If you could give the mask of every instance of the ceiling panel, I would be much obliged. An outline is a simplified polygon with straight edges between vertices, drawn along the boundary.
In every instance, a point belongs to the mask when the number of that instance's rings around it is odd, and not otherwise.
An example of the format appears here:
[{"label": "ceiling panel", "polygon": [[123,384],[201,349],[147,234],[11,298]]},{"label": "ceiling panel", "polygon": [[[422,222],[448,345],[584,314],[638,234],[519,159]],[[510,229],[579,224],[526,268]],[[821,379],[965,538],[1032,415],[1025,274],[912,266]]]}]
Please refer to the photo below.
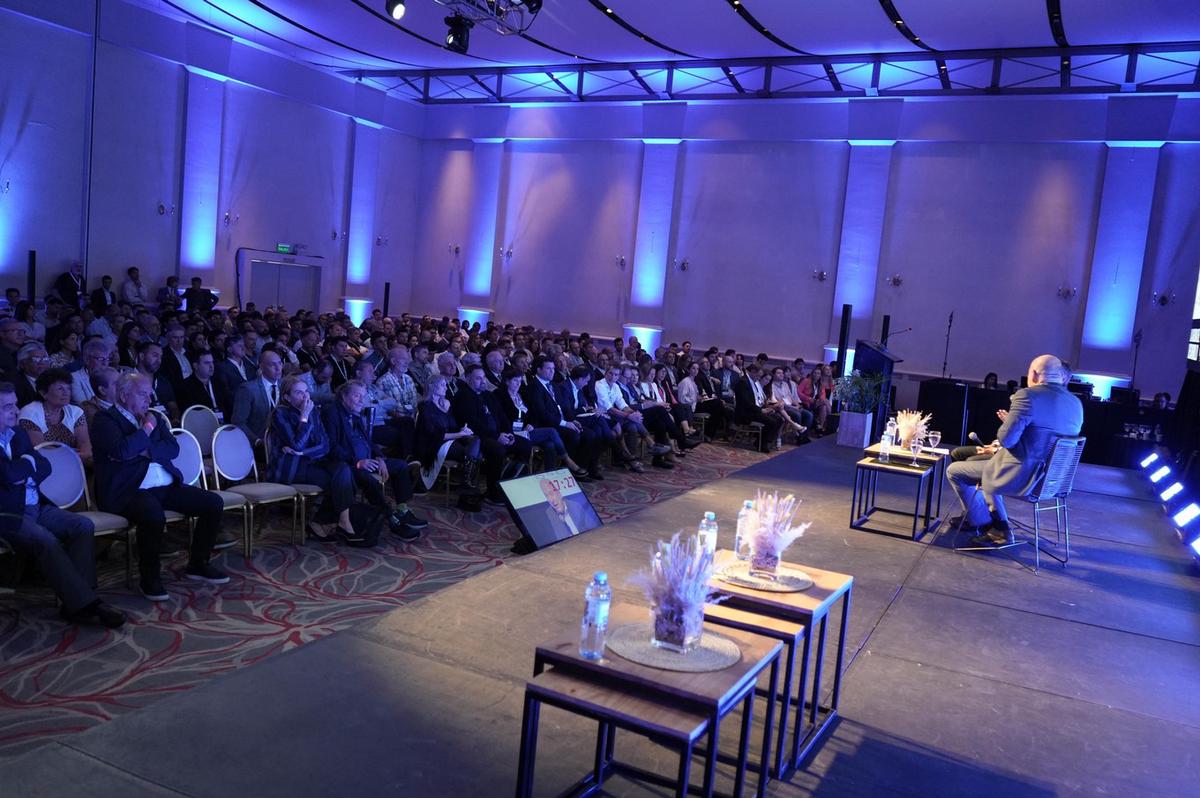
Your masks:
[{"label": "ceiling panel", "polygon": [[1200,3],[1195,0],[1062,0],[1063,22],[1068,42],[1072,45],[1141,43],[1188,41],[1200,40]]},{"label": "ceiling panel", "polygon": [[876,0],[743,0],[746,7],[767,29],[794,47],[813,53],[828,54],[851,54],[881,52],[900,52],[920,49],[897,31]]},{"label": "ceiling panel", "polygon": [[726,58],[788,56],[796,54],[773,43],[742,19],[725,0],[609,0],[608,5],[624,20],[651,37],[669,46],[699,58]]},{"label": "ceiling panel", "polygon": [[937,48],[947,50],[1043,47],[1054,47],[1055,43],[1050,30],[1045,0],[902,0],[895,0],[895,6],[909,28],[924,41]]}]

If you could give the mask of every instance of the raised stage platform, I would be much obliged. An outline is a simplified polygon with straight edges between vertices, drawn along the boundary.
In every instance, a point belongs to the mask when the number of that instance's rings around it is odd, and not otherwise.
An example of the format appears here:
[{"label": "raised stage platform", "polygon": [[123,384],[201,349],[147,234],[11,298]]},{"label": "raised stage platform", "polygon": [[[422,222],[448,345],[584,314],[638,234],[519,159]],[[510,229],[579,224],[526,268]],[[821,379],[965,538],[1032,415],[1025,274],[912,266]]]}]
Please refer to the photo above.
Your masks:
[{"label": "raised stage platform", "polygon": [[[770,796],[1021,796],[1076,794],[1180,796],[1196,794],[1194,758],[1200,747],[1200,602],[1198,575],[1135,473],[1084,466],[1071,501],[1074,552],[1066,570],[1052,563],[1037,576],[1005,556],[955,553],[943,533],[915,542],[847,528],[855,452],[822,440],[646,509],[608,527],[506,563],[391,613],[8,761],[0,778],[4,796],[68,795],[311,796],[508,796],[514,785],[523,691],[536,643],[577,630],[584,586],[593,570],[607,569],[619,599],[641,600],[624,579],[645,563],[653,540],[694,525],[705,509],[729,519],[757,487],[794,492],[805,500],[800,516],[815,524],[786,555],[791,560],[856,576],[840,720],[818,753],[787,782],[771,782]],[[590,768],[594,725],[546,708],[538,756],[537,795],[552,795]],[[620,756],[670,774],[675,764],[667,751],[619,736]],[[607,795],[660,795],[664,792],[619,779],[608,784]],[[722,546],[732,541],[732,524],[722,527]],[[725,768],[717,789],[730,786]]]}]

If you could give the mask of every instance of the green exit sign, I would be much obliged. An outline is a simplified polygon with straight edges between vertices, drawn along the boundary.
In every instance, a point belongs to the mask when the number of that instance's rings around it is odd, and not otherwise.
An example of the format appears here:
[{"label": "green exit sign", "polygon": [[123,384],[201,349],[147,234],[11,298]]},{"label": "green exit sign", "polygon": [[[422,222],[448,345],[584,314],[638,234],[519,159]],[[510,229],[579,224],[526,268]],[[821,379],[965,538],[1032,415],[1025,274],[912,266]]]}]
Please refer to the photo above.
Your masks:
[{"label": "green exit sign", "polygon": [[277,253],[282,254],[294,254],[294,245],[290,244],[281,243],[277,243],[276,248]]}]

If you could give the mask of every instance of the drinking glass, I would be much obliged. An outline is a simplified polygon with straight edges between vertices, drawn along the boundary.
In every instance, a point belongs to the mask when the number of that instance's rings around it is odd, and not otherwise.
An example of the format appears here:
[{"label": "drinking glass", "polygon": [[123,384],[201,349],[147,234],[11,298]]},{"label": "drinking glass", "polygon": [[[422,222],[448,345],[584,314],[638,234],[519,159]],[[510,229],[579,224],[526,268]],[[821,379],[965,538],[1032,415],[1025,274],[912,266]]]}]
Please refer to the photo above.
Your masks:
[{"label": "drinking glass", "polygon": [[912,466],[920,466],[916,456],[920,453],[922,446],[922,439],[920,435],[914,434],[910,441],[909,447],[913,456]]},{"label": "drinking glass", "polygon": [[941,435],[940,431],[932,430],[927,431],[927,441],[930,448],[937,448],[941,440]]}]

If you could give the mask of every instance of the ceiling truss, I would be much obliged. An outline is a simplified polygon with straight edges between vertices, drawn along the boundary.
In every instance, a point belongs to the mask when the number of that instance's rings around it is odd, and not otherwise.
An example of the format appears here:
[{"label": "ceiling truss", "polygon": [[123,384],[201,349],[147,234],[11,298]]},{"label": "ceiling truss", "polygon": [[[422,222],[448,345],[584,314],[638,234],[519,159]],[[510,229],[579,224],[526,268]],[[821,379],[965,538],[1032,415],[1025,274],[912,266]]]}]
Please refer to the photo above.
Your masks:
[{"label": "ceiling truss", "polygon": [[342,73],[351,77],[389,82],[389,92],[425,104],[523,103],[613,101],[819,98],[838,97],[1192,92],[1200,91],[1200,41],[1167,44],[895,53],[887,54],[620,63],[582,63],[545,67],[500,67],[461,69],[393,70],[353,70]]}]

